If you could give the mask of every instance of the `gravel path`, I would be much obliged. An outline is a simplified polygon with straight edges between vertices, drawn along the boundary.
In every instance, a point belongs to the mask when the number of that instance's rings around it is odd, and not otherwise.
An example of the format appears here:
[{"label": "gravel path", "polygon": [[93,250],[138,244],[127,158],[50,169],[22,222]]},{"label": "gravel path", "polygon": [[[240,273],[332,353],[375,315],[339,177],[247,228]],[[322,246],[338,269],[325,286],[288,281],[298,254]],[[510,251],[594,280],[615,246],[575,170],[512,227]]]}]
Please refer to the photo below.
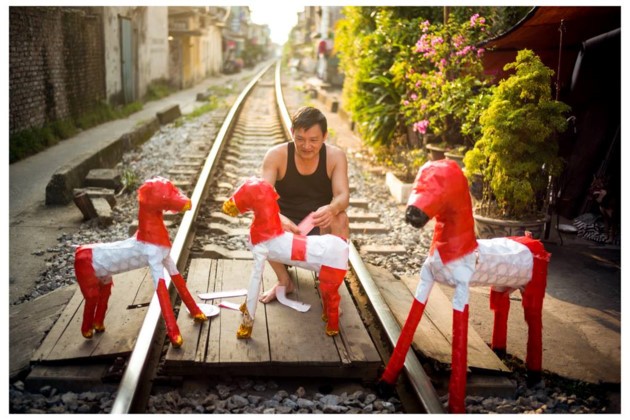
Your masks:
[{"label": "gravel path", "polygon": [[[166,390],[150,399],[148,411],[152,413],[344,413],[348,414],[369,413],[402,413],[402,407],[397,399],[381,400],[369,387],[337,392],[330,386],[310,390],[306,384],[286,386],[273,381],[263,381],[247,378],[225,378],[216,383],[207,384],[205,388],[186,393],[176,390]],[[404,244],[408,253],[398,256],[368,256],[365,261],[388,268],[395,275],[416,276],[427,252],[432,233],[429,228],[419,232],[404,223],[402,210],[394,203],[387,190],[382,176],[369,171],[366,163],[357,162],[351,159],[349,167],[350,181],[370,203],[369,212],[380,214],[382,223],[390,227],[388,234],[370,235],[353,235],[352,239],[358,249],[367,244]],[[468,396],[466,409],[470,413],[606,413],[606,398],[602,388],[549,375],[535,388],[526,389],[523,365],[515,360],[512,367],[514,371],[513,378],[518,385],[514,398],[488,398]],[[65,285],[74,284],[73,256],[75,245],[94,242],[106,242],[125,239],[129,236],[128,228],[137,213],[136,194],[124,194],[117,198],[118,203],[113,212],[114,224],[104,230],[89,222],[83,224],[76,234],[60,234],[57,247],[35,252],[49,254],[47,270],[42,274],[34,291],[19,301],[30,300]],[[164,127],[139,149],[124,156],[120,169],[131,168],[139,180],[165,173],[174,163],[173,156],[178,156],[187,151],[191,142],[201,136],[212,136],[218,129],[214,120],[225,112],[225,107],[180,124],[170,124]],[[62,393],[47,385],[36,393],[26,392],[22,381],[15,381],[9,386],[10,413],[106,413],[110,411],[115,396],[110,392]],[[290,108],[294,109],[306,100],[296,88],[285,91]]]}]

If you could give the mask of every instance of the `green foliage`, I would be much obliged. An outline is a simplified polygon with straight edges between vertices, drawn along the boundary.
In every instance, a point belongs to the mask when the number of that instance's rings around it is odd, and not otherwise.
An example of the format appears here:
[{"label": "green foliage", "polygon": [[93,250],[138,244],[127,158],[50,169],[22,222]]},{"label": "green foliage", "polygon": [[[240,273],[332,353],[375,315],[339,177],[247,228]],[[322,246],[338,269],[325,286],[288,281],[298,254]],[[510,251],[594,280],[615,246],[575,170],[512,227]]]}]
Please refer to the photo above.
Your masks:
[{"label": "green foliage", "polygon": [[[487,28],[486,19],[475,14],[462,23],[457,22],[452,16],[446,24],[421,21],[415,31],[418,37],[414,45],[408,48],[392,68],[395,82],[403,88],[405,92],[400,104],[406,123],[425,136],[429,142],[444,142],[451,146],[461,144],[467,139],[473,145],[475,132],[474,126],[487,94],[489,81],[485,78],[481,59],[484,50],[476,46],[486,36]],[[467,124],[467,129],[462,131],[463,124]]]},{"label": "green foliage", "polygon": [[335,46],[340,60],[339,65],[344,74],[343,102],[357,124],[363,140],[370,145],[388,145],[395,136],[404,130],[399,110],[399,99],[404,92],[393,81],[393,77],[389,71],[397,55],[413,41],[412,29],[416,24],[417,18],[410,19],[400,19],[395,16],[399,8],[357,7],[344,7],[345,19],[341,20],[336,27]]},{"label": "green foliage", "polygon": [[412,183],[419,169],[427,160],[427,155],[425,151],[421,149],[407,148],[407,147],[394,144],[387,145],[377,145],[372,148],[372,153],[377,163],[383,165],[389,169],[400,179],[404,182]]},{"label": "green foliage", "polygon": [[76,127],[83,129],[88,129],[95,126],[109,121],[126,117],[142,109],[143,107],[142,102],[136,101],[120,107],[116,107],[104,102],[100,102],[93,106],[92,109],[81,115],[76,121]]},{"label": "green foliage", "polygon": [[219,98],[213,95],[209,97],[207,101],[201,106],[196,108],[190,113],[185,116],[186,120],[194,119],[204,114],[212,111],[218,108],[220,104]]},{"label": "green foliage", "polygon": [[61,140],[71,137],[76,134],[76,128],[71,120],[59,120],[40,128],[33,128],[24,130],[10,134],[9,158],[11,163],[18,161],[34,154],[56,144]]},{"label": "green foliage", "polygon": [[140,184],[139,179],[137,175],[133,170],[128,168],[124,168],[121,175],[121,180],[123,187],[120,193],[124,192],[128,193],[132,192],[136,190]]},{"label": "green foliage", "polygon": [[147,86],[147,91],[144,98],[144,102],[147,102],[160,99],[164,97],[168,96],[174,92],[175,90],[170,84],[167,80],[158,80],[151,83]]},{"label": "green foliage", "polygon": [[[539,217],[547,200],[547,190],[550,175],[558,175],[561,170],[561,162],[558,156],[557,134],[565,130],[567,125],[565,114],[570,108],[565,104],[551,98],[551,82],[554,72],[543,64],[531,50],[523,50],[518,52],[515,62],[505,65],[504,70],[516,70],[513,74],[493,88],[489,105],[480,118],[482,137],[466,155],[464,161],[467,176],[471,182],[476,172],[482,175],[484,187],[483,209],[488,215],[520,219],[531,216]],[[499,214],[488,214],[494,210]]]}]

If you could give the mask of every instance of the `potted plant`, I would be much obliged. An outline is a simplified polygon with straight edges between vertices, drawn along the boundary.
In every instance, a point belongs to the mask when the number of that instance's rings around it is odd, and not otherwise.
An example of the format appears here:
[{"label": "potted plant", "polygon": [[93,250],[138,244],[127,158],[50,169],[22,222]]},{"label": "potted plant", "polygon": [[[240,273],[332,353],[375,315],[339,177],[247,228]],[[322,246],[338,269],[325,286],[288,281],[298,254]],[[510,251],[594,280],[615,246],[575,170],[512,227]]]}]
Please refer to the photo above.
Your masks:
[{"label": "potted plant", "polygon": [[[565,130],[567,125],[565,114],[571,108],[567,105],[551,97],[551,82],[554,72],[543,64],[539,57],[530,50],[525,49],[518,52],[516,60],[503,68],[516,71],[493,88],[487,109],[482,112],[480,118],[481,137],[464,157],[465,173],[471,183],[479,173],[482,179],[482,198],[475,209],[476,230],[479,237],[507,236],[523,234],[525,229],[540,237],[545,223],[550,177],[559,175],[562,166],[558,153],[557,135]],[[486,225],[495,221],[500,226]]]}]

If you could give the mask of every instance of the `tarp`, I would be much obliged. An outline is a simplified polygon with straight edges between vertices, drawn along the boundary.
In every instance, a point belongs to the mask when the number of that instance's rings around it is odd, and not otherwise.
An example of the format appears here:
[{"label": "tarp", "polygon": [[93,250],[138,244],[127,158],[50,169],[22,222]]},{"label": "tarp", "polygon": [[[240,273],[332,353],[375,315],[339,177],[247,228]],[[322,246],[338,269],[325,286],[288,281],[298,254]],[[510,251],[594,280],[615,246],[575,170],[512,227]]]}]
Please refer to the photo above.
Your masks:
[{"label": "tarp", "polygon": [[[531,49],[540,57],[544,64],[556,72],[553,83],[559,82],[558,98],[572,107],[571,114],[574,118],[570,127],[561,137],[560,153],[566,162],[565,172],[559,181],[560,193],[556,210],[565,217],[572,218],[587,210],[586,194],[593,176],[600,173],[610,176],[612,181],[611,190],[619,189],[620,170],[619,153],[620,143],[617,138],[620,126],[621,84],[621,7],[597,7],[593,6],[575,7],[534,7],[531,12],[510,30],[481,44],[486,50],[483,61],[486,73],[498,75],[497,81],[507,76],[502,69],[505,64],[514,61],[518,51],[524,48]],[[556,79],[560,62],[560,78]]]},{"label": "tarp", "polygon": [[[606,7],[585,6],[581,7],[550,7],[542,6],[535,8],[518,23],[506,32],[481,44],[486,50],[483,60],[486,72],[490,74],[497,74],[500,78],[505,77],[502,69],[504,65],[515,60],[517,52],[524,48],[531,49],[540,57],[544,64],[557,72],[560,57],[560,82],[561,92],[569,87],[574,64],[583,42],[593,37],[620,27],[621,23],[621,7],[616,6]],[[564,28],[562,35],[562,52],[560,56],[560,32],[561,22]]]}]

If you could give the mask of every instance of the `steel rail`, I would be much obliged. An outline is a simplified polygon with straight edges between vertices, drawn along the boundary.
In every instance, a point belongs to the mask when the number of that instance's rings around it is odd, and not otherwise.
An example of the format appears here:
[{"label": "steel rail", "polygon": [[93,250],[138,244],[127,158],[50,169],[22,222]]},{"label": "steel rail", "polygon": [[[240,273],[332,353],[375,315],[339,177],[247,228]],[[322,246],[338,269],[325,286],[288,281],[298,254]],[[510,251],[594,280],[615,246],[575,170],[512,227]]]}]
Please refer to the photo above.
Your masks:
[{"label": "steel rail", "polygon": [[[350,240],[349,260],[354,272],[366,293],[390,342],[395,345],[400,335],[401,329],[396,319],[390,310],[352,242]],[[407,353],[404,365],[404,369],[420,402],[429,414],[439,414],[445,412],[438,395],[413,350]],[[280,72],[280,61],[276,66],[275,82],[276,86],[276,98],[277,104],[285,130],[289,133],[291,122],[282,94]]]},{"label": "steel rail", "polygon": [[[192,208],[184,214],[171,249],[171,256],[178,266],[182,263],[181,258],[184,248],[201,205],[203,196],[208,186],[208,182],[225,142],[244,101],[255,85],[274,63],[268,64],[254,77],[237,98],[227,115],[217,135],[203,167],[196,185],[191,196]],[[159,302],[154,293],[127,366],[124,373],[114,402],[112,407],[111,414],[126,414],[130,412],[151,347],[161,314]],[[171,280],[165,270],[165,280],[167,288],[170,288]]]}]

